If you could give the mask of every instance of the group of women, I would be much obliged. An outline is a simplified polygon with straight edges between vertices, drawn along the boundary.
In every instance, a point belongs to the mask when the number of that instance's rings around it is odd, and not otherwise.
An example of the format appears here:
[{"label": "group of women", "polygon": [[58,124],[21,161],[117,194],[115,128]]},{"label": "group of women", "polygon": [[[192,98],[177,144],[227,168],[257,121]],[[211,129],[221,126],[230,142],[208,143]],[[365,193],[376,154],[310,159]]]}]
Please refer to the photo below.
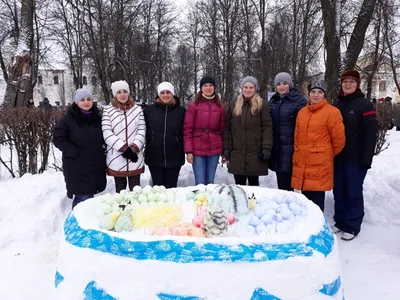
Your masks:
[{"label": "group of women", "polygon": [[354,69],[342,73],[340,95],[335,107],[326,100],[326,87],[323,81],[314,81],[309,88],[309,101],[295,88],[290,74],[284,72],[277,74],[274,80],[276,91],[268,103],[258,94],[259,88],[256,77],[248,76],[241,79],[241,94],[225,108],[216,90],[216,83],[213,77],[207,75],[201,78],[199,91],[186,111],[180,104],[172,84],[166,81],[158,85],[155,103],[146,107],[144,111],[130,96],[129,85],[124,81],[113,82],[111,86],[113,97],[110,105],[106,106],[101,117],[90,92],[85,89],[77,89],[74,98],[74,102],[54,130],[53,143],[63,152],[63,167],[68,194],[75,195],[72,207],[105,189],[106,181],[104,169],[115,179],[116,192],[140,184],[140,174],[144,172],[144,164],[148,165],[154,185],[163,185],[168,188],[176,187],[181,167],[185,161],[192,164],[196,185],[213,183],[219,159],[228,163],[228,172],[233,174],[236,184],[259,186],[259,176],[268,175],[268,168],[276,172],[278,188],[290,191],[299,190],[324,211],[325,191],[333,189],[335,200],[335,225],[331,227],[335,233],[343,232],[342,239],[351,240],[359,233],[364,212],[362,186],[367,170],[371,165],[376,139],[376,115],[372,105],[360,90],[360,75]]}]

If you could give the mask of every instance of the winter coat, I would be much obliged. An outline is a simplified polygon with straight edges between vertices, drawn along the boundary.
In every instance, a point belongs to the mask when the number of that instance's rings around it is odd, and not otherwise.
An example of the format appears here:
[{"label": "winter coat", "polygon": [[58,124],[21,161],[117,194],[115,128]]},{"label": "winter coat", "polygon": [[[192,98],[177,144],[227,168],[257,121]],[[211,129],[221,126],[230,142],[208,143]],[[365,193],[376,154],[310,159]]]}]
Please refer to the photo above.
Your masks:
[{"label": "winter coat", "polygon": [[296,122],[294,147],[293,164],[292,187],[298,190],[311,191],[330,191],[333,187],[333,166],[334,158],[343,148],[345,144],[345,134],[342,115],[339,110],[330,104],[325,99],[320,102],[313,105],[309,102],[306,107],[302,108],[298,114]]},{"label": "winter coat", "polygon": [[63,171],[68,194],[83,195],[89,195],[98,193],[104,190],[106,186],[105,159],[105,155],[104,142],[101,127],[101,117],[97,108],[93,107],[90,115],[85,115],[74,102],[68,109],[65,115],[60,119],[53,132],[53,143],[62,153]]},{"label": "winter coat", "polygon": [[[105,106],[103,110],[102,127],[104,139],[107,147],[106,152],[107,173],[112,176],[119,177],[127,177],[140,174],[144,172],[144,160],[142,150],[144,146],[146,133],[146,126],[143,112],[141,107],[130,100],[129,105],[122,105],[114,99],[110,105]],[[134,162],[122,156],[124,150],[127,146],[131,147],[138,156],[138,161]]]},{"label": "winter coat", "polygon": [[358,90],[354,93],[346,96],[339,96],[338,101],[334,104],[341,112],[345,128],[346,138],[345,146],[343,150],[335,159],[339,161],[353,161],[358,163],[365,168],[370,168],[374,154],[376,145],[378,126],[377,119],[373,104],[365,98],[363,93]]},{"label": "winter coat", "polygon": [[145,163],[150,167],[161,167],[165,168],[178,167],[182,166],[185,162],[185,158],[183,146],[183,125],[185,114],[185,109],[176,103],[172,105],[167,105],[157,102],[146,107],[144,114],[146,125]]},{"label": "winter coat", "polygon": [[294,148],[294,134],[297,114],[306,104],[306,98],[296,89],[291,89],[288,94],[281,98],[279,93],[275,93],[271,98],[269,102],[273,124],[273,145],[272,155],[269,164],[269,168],[277,172],[292,172],[292,159]]},{"label": "winter coat", "polygon": [[[238,99],[229,105],[226,115],[224,133],[224,149],[231,149],[228,168],[228,172],[236,175],[257,176],[268,174],[268,161],[258,159],[258,155],[263,149],[267,149],[271,150],[273,145],[272,136],[272,122],[267,101],[261,100],[263,104],[260,111],[256,111],[254,115],[251,112],[251,105],[248,100],[243,102],[242,113],[240,116],[234,116],[234,110],[235,104]],[[257,93],[255,97],[260,97]]]},{"label": "winter coat", "polygon": [[201,101],[198,105],[193,101],[189,106],[185,116],[184,125],[184,151],[187,153],[191,153],[197,156],[208,156],[221,154],[223,151],[222,147],[223,141],[223,135],[225,115],[225,111],[223,105],[218,105],[214,102],[201,97]]},{"label": "winter coat", "polygon": [[393,123],[396,127],[400,127],[400,103],[395,103],[393,106]]}]

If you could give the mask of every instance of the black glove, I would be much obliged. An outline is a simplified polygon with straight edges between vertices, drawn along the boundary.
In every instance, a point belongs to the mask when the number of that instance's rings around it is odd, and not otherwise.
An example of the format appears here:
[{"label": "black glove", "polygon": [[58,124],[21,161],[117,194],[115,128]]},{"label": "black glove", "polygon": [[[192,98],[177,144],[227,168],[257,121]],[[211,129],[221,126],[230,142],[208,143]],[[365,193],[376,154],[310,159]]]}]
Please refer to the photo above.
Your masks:
[{"label": "black glove", "polygon": [[229,149],[225,149],[224,151],[224,155],[227,160],[230,160],[230,156],[231,150]]},{"label": "black glove", "polygon": [[266,148],[264,148],[261,153],[258,154],[258,159],[261,160],[265,160],[265,161],[269,159],[271,156],[271,150],[270,150]]},{"label": "black glove", "polygon": [[138,155],[135,153],[133,151],[129,146],[123,153],[122,156],[127,159],[130,159],[133,163],[134,161],[134,163],[138,161]]}]

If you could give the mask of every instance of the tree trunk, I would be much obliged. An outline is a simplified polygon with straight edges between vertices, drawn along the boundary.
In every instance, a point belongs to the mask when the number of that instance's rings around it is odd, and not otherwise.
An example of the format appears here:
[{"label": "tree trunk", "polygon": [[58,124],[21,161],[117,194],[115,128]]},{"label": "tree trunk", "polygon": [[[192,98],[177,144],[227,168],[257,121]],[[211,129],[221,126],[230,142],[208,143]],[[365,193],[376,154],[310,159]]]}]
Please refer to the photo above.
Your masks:
[{"label": "tree trunk", "polygon": [[341,5],[340,0],[321,0],[321,5],[322,11],[325,30],[324,42],[326,51],[326,65],[325,80],[327,84],[327,99],[330,103],[336,101],[338,94],[338,90],[340,71],[340,37],[339,33],[340,29],[340,17]]}]

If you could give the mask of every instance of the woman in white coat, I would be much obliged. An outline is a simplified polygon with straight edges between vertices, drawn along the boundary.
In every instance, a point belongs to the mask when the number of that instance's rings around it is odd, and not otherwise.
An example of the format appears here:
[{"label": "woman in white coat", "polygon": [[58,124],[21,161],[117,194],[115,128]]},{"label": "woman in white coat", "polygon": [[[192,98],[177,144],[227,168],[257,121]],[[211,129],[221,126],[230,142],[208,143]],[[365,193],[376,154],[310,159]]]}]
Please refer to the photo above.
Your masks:
[{"label": "woman in white coat", "polygon": [[129,189],[132,190],[134,186],[140,185],[140,174],[144,172],[144,166],[143,149],[145,141],[146,131],[144,116],[142,109],[130,96],[129,84],[125,81],[115,81],[111,86],[113,97],[111,104],[104,107],[102,122],[102,126],[103,134],[107,149],[106,154],[107,174],[114,177],[117,193],[126,188],[128,180]]}]

